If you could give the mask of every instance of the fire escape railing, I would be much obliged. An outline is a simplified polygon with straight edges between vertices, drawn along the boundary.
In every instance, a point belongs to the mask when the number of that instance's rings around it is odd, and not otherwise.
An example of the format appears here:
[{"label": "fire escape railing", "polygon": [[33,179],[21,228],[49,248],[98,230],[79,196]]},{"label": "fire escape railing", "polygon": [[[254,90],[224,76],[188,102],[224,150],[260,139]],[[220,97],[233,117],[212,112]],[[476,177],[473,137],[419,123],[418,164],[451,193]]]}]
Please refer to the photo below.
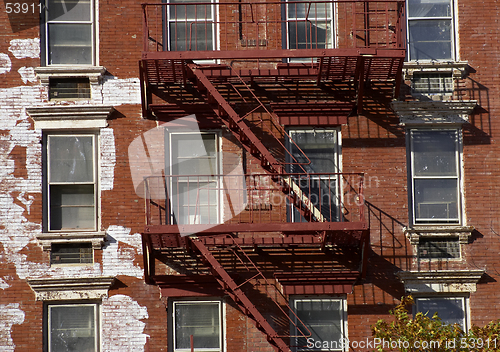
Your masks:
[{"label": "fire escape railing", "polygon": [[[147,52],[200,52],[199,58],[215,58],[206,52],[261,51],[291,50],[304,54],[309,50],[340,49],[404,49],[404,0],[320,0],[312,2],[308,1],[230,2],[149,3],[143,4],[143,51],[147,57]],[[248,57],[248,52],[241,57]],[[228,56],[234,59],[239,57]]]},{"label": "fire escape railing", "polygon": [[[267,229],[265,224],[273,224],[311,222],[365,222],[365,208],[363,192],[363,174],[353,173],[319,173],[317,174],[296,174],[204,175],[180,175],[152,176],[145,179],[146,216],[147,226],[164,225],[186,225],[263,224],[263,230]],[[311,208],[321,212],[321,221]],[[290,183],[299,188],[299,193]],[[308,201],[313,204],[304,204]]]}]

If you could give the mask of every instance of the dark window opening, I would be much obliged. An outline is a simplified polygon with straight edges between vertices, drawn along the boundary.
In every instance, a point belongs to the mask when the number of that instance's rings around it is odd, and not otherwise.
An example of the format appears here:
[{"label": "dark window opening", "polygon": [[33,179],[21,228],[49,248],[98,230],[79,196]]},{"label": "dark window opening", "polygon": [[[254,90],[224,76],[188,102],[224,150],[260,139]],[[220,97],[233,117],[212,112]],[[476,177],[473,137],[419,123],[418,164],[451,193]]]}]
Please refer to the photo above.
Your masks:
[{"label": "dark window opening", "polygon": [[49,82],[49,99],[64,99],[68,100],[81,99],[91,99],[91,90],[89,78],[52,78]]},{"label": "dark window opening", "polygon": [[460,258],[460,245],[458,239],[459,238],[447,239],[421,238],[419,241],[418,252],[419,258],[424,259],[456,259]]},{"label": "dark window opening", "polygon": [[89,264],[93,263],[93,252],[91,243],[66,243],[62,244],[52,244],[51,253],[51,264]]}]

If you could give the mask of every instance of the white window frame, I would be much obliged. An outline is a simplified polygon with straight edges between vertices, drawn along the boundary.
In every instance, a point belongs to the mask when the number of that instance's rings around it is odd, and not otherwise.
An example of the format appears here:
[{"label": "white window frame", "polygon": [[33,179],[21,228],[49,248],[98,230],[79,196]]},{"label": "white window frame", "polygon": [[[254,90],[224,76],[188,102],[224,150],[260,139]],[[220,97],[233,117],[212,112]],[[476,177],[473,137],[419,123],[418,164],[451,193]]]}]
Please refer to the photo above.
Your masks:
[{"label": "white window frame", "polygon": [[73,303],[49,304],[46,304],[46,315],[47,319],[46,323],[47,329],[46,337],[47,341],[47,348],[48,352],[53,352],[52,345],[52,337],[52,308],[77,307],[92,307],[94,316],[93,315],[94,323],[94,348],[95,352],[101,351],[101,338],[100,333],[101,329],[100,304],[96,303],[90,303],[77,302]]},{"label": "white window frame", "polygon": [[[167,50],[172,51],[179,51],[172,47],[172,43],[177,43],[177,41],[172,38],[170,27],[171,24],[179,22],[184,23],[189,23],[189,21],[197,21],[201,20],[202,23],[206,22],[211,21],[213,22],[212,27],[212,47],[211,51],[216,51],[219,47],[219,41],[217,35],[219,32],[219,25],[217,20],[218,16],[218,6],[215,5],[214,0],[210,0],[211,4],[211,11],[212,13],[210,18],[206,18],[202,17],[198,19],[194,18],[175,18],[175,14],[171,14],[173,8],[178,7],[183,5],[167,6],[166,5],[165,20],[166,23],[164,36],[166,39],[164,46]],[[196,46],[195,49],[194,50],[186,47],[184,51],[197,51]],[[172,2],[169,0],[163,0],[164,3],[170,4]],[[182,1],[178,1],[174,4],[182,4]],[[201,62],[203,61],[197,60],[195,62]],[[187,5],[190,2],[186,2]],[[206,49],[209,51],[211,49]]]},{"label": "white window frame", "polygon": [[[169,153],[167,154],[169,169],[169,174],[172,176],[181,176],[183,175],[174,175],[172,166],[176,163],[173,156],[173,136],[177,136],[214,135],[216,147],[215,154],[215,162],[217,170],[215,171],[215,175],[220,175],[222,166],[221,153],[220,154],[222,141],[221,138],[220,131],[210,130],[205,131],[193,132],[168,132],[168,143]],[[220,224],[224,213],[222,198],[222,189],[221,185],[222,179],[216,176],[214,181],[206,181],[209,183],[213,183],[213,187],[209,187],[216,190],[216,195],[215,204],[210,204],[210,207],[215,206],[217,212],[215,220],[210,220],[209,224]],[[204,224],[199,217],[199,214],[189,215],[190,216],[194,216],[193,221],[190,220],[186,223],[182,222],[182,224],[190,225],[191,224]],[[173,184],[174,179],[172,177],[169,186],[171,191],[175,188]],[[172,206],[172,210],[176,208],[174,205],[175,201],[174,199],[170,199]],[[180,214],[171,214],[169,215],[179,217]],[[209,170],[207,173],[202,175],[209,175]],[[181,224],[178,217],[177,222]],[[191,182],[186,180],[187,183]]]},{"label": "white window frame", "polygon": [[[410,6],[408,0],[406,8],[407,22],[407,29],[408,57],[408,61],[438,61],[445,62],[454,61],[458,60],[458,50],[457,29],[456,31],[457,26],[456,21],[457,17],[455,0],[448,0],[450,3],[450,16],[431,17],[427,17],[423,16],[419,17],[410,17]],[[451,38],[450,39],[451,43],[450,44],[451,46],[450,51],[451,57],[447,58],[437,59],[428,58],[422,59],[413,58],[411,55],[410,28],[410,22],[425,21],[430,20],[440,21],[449,20],[451,28],[450,31]],[[435,3],[443,2],[446,0],[434,0]]]},{"label": "white window frame", "polygon": [[[335,170],[328,172],[333,173],[342,173],[342,141],[341,130],[338,128],[312,128],[308,127],[302,128],[295,127],[287,129],[287,133],[290,139],[287,139],[286,144],[287,149],[291,154],[291,150],[294,139],[294,134],[301,133],[334,133],[336,137],[334,148],[334,153],[336,158],[335,163]],[[340,217],[342,216],[341,207],[343,199],[342,200],[343,190],[343,184],[339,176],[335,176],[336,183],[336,190],[341,194],[335,194],[335,202],[333,203],[337,210],[336,219],[335,221],[341,221]],[[291,212],[291,222],[299,222],[301,219],[295,219],[296,215],[294,211]],[[321,180],[321,176],[315,176],[310,178],[313,180]],[[291,162],[291,156],[287,154],[287,162]]]},{"label": "white window frame", "polygon": [[[464,209],[463,180],[463,167],[462,162],[463,146],[462,133],[461,128],[458,127],[454,128],[412,128],[408,129],[409,141],[409,166],[409,184],[410,214],[412,225],[463,225],[464,214],[463,213]],[[414,158],[413,135],[414,132],[433,132],[431,131],[442,132],[454,132],[457,138],[455,154],[456,176],[418,176],[414,175]],[[419,179],[434,179],[438,180],[447,179],[456,179],[457,191],[457,219],[444,218],[442,219],[424,218],[417,218],[415,194],[415,180]]]},{"label": "white window frame", "polygon": [[[98,32],[96,28],[98,8],[98,0],[88,0],[90,3],[90,20],[87,21],[83,20],[66,21],[54,19],[55,20],[49,20],[49,12],[50,10],[48,4],[49,0],[44,0],[44,13],[43,34],[44,41],[43,45],[45,66],[60,66],[75,67],[74,63],[62,63],[52,64],[50,56],[49,35],[49,24],[60,24],[91,25],[91,63],[86,63],[78,64],[75,66],[96,66],[98,61],[97,58],[98,38],[97,34]],[[63,2],[66,0],[59,0]]]},{"label": "white window frame", "polygon": [[426,312],[429,318],[432,318],[434,312],[428,312],[419,310],[418,301],[435,301],[456,300],[460,300],[462,303],[463,318],[462,323],[462,327],[464,331],[467,331],[470,325],[470,318],[469,305],[468,298],[464,296],[450,296],[437,295],[433,296],[419,296],[414,298],[414,315],[419,312],[422,312],[425,316]]},{"label": "white window frame", "polygon": [[[99,144],[100,144],[98,132],[82,132],[75,133],[60,133],[56,132],[52,133],[47,133],[43,135],[44,144],[45,160],[44,171],[45,169],[45,200],[44,202],[46,206],[46,232],[61,232],[65,233],[70,232],[96,232],[100,227],[100,199],[99,174],[100,156]],[[75,137],[73,136],[86,137],[91,137],[93,144],[93,182],[52,182],[50,172],[50,145],[49,140],[53,137]],[[94,201],[94,224],[92,228],[70,228],[52,229],[51,220],[51,186],[55,186],[57,185],[93,185],[94,191],[93,199]]]},{"label": "white window frame", "polygon": [[172,352],[189,352],[192,350],[189,348],[177,348],[176,343],[176,306],[179,305],[205,305],[203,304],[217,305],[218,310],[219,314],[219,348],[195,348],[194,351],[197,352],[225,352],[225,306],[221,300],[187,300],[178,300],[172,301],[172,313],[171,317],[172,335]]},{"label": "white window frame", "polygon": [[[296,312],[296,306],[297,302],[314,301],[336,301],[340,303],[340,307],[342,311],[340,315],[341,319],[340,323],[341,329],[341,341],[335,341],[332,337],[328,337],[320,344],[322,345],[319,349],[315,346],[302,348],[297,346],[299,345],[298,339],[303,335],[298,331],[297,326],[300,328],[301,323],[299,321],[295,313],[291,314],[291,325],[290,323],[291,338],[290,342],[293,352],[306,351],[347,351],[348,347],[346,343],[348,334],[347,327],[347,301],[345,297],[325,296],[290,296],[290,305],[294,312]],[[316,341],[306,339],[307,343],[314,345]],[[328,345],[327,348],[323,348],[325,343]],[[302,331],[306,334],[307,334],[307,331]],[[335,346],[335,342],[337,342],[337,346]]]}]

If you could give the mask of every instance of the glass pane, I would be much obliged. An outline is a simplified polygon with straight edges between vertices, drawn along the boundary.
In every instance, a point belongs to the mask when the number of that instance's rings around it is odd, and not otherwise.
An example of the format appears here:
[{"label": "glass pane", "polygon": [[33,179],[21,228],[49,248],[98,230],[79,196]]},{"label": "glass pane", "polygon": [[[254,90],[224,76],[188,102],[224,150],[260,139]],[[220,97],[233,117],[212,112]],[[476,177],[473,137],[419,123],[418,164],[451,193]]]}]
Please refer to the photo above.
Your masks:
[{"label": "glass pane", "polygon": [[86,306],[50,306],[50,342],[51,352],[76,352],[85,351],[91,352],[96,351],[96,343],[94,305]]},{"label": "glass pane", "polygon": [[195,24],[192,22],[170,22],[170,50],[175,51],[197,51],[214,50],[213,41],[213,23],[201,23]]},{"label": "glass pane", "polygon": [[49,182],[94,182],[94,149],[92,136],[48,136],[49,158],[49,173],[50,177]]},{"label": "glass pane", "polygon": [[417,299],[417,311],[426,314],[427,312],[427,316],[431,317],[437,312],[438,315],[445,324],[458,324],[464,329],[465,312],[464,302],[464,298],[433,298],[431,299]]},{"label": "glass pane", "polygon": [[89,0],[48,0],[48,5],[49,21],[91,21],[91,4]]},{"label": "glass pane", "polygon": [[[306,163],[308,160],[304,157],[304,153],[308,157],[311,163],[304,167],[308,173],[329,173],[338,172],[336,152],[337,140],[336,142],[337,131],[316,131],[309,130],[305,131],[291,131],[290,136],[294,143],[290,142],[290,147],[291,153],[296,160],[301,163]],[[291,165],[291,172],[300,172],[301,167]],[[299,147],[303,153],[299,152]]]},{"label": "glass pane", "polygon": [[193,334],[194,348],[220,348],[220,310],[219,303],[175,303],[175,349],[190,349],[190,336]]},{"label": "glass pane", "polygon": [[458,176],[457,163],[457,155],[458,133],[455,131],[414,131],[411,133],[412,143],[414,176]]},{"label": "glass pane", "polygon": [[450,0],[408,0],[408,5],[409,17],[451,17],[451,4]]},{"label": "glass pane", "polygon": [[190,19],[207,20],[212,19],[212,9],[213,5],[209,4],[199,5],[187,5],[190,3],[197,3],[201,2],[197,0],[172,0],[168,3],[175,4],[181,4],[174,6],[169,6],[169,18],[175,20],[181,21],[183,20]]},{"label": "glass pane", "polygon": [[216,182],[200,182],[191,178],[191,182],[180,181],[179,183],[172,186],[172,192],[171,199],[177,223],[182,224],[214,224],[218,223],[218,194]]},{"label": "glass pane", "polygon": [[216,134],[203,134],[199,135],[195,134],[177,135],[172,135],[172,174],[177,175],[217,175]]},{"label": "glass pane", "polygon": [[92,64],[92,24],[49,24],[48,26],[49,60],[50,64]]},{"label": "glass pane", "polygon": [[417,221],[422,220],[431,221],[429,220],[444,221],[448,220],[454,222],[458,221],[458,179],[414,179],[414,189],[415,216]]},{"label": "glass pane", "polygon": [[[342,330],[342,314],[343,316],[341,301],[339,300],[325,299],[317,300],[303,300],[295,301],[295,311],[298,317],[307,328],[311,334],[310,338],[314,339],[314,341],[336,341],[341,342],[343,337]],[[297,346],[306,346],[307,344],[306,338],[297,338]],[[299,323],[298,324],[299,329],[306,335],[308,335],[308,331]],[[301,335],[300,332],[296,335]]]},{"label": "glass pane", "polygon": [[409,21],[409,47],[411,60],[435,60],[452,59],[452,43],[451,20],[418,20],[418,21]]},{"label": "glass pane", "polygon": [[50,230],[75,229],[95,229],[95,206],[94,185],[71,185],[67,186],[55,185],[50,185]]},{"label": "glass pane", "polygon": [[320,18],[332,18],[332,12],[331,3],[317,3],[312,2],[308,3],[295,3],[289,0],[288,9],[288,18],[298,18],[314,20]]},{"label": "glass pane", "polygon": [[307,21],[301,22],[303,21],[291,22],[289,24],[289,49],[303,49],[332,48],[333,46],[331,27],[331,21],[322,21],[318,20],[313,22]]}]

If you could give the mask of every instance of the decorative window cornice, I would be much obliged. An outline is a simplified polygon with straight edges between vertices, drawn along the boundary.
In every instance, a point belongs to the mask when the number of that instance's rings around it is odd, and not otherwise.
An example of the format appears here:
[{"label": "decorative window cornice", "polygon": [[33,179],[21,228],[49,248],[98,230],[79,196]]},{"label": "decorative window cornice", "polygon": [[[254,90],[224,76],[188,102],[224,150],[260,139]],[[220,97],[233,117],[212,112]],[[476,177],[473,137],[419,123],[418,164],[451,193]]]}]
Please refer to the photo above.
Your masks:
[{"label": "decorative window cornice", "polygon": [[410,241],[411,245],[418,245],[420,237],[433,237],[433,236],[442,238],[445,237],[458,237],[460,244],[467,244],[474,228],[475,227],[469,226],[442,226],[436,227],[418,226],[420,227],[409,228],[405,228],[404,232],[406,236]]},{"label": "decorative window cornice", "polygon": [[107,120],[113,110],[113,106],[102,106],[84,105],[82,106],[70,105],[68,106],[50,106],[29,108],[25,109],[28,114],[34,121],[35,125],[35,129],[69,129],[102,128],[107,127]]},{"label": "decorative window cornice", "polygon": [[60,233],[62,232],[42,233],[36,236],[44,251],[50,251],[52,243],[60,244],[58,243],[92,242],[92,249],[101,249],[105,241],[106,237],[106,234],[103,230],[98,232],[68,232]]},{"label": "decorative window cornice", "polygon": [[36,300],[41,301],[68,300],[78,300],[87,299],[92,300],[104,298],[108,296],[108,291],[115,281],[115,277],[89,277],[87,278],[62,278],[27,279],[28,283],[33,291],[35,292]]},{"label": "decorative window cornice", "polygon": [[92,66],[54,66],[36,67],[34,70],[43,85],[49,85],[49,78],[66,78],[85,77],[89,78],[90,83],[95,85],[100,83],[101,79],[106,72],[106,68],[102,66]]},{"label": "decorative window cornice", "polygon": [[404,63],[403,70],[405,75],[405,79],[411,80],[415,72],[435,73],[442,72],[451,72],[453,77],[457,79],[463,78],[467,75],[469,67],[468,62],[460,61],[457,62],[453,61],[449,62],[433,61],[412,61]]},{"label": "decorative window cornice", "polygon": [[400,124],[408,126],[415,125],[453,124],[463,124],[469,122],[469,116],[477,105],[477,101],[409,101],[405,102],[401,101],[395,101],[391,103],[392,110],[400,117]]},{"label": "decorative window cornice", "polygon": [[396,274],[405,286],[405,290],[410,293],[459,293],[476,292],[476,284],[484,273],[484,270],[445,270],[443,271],[402,271]]}]

